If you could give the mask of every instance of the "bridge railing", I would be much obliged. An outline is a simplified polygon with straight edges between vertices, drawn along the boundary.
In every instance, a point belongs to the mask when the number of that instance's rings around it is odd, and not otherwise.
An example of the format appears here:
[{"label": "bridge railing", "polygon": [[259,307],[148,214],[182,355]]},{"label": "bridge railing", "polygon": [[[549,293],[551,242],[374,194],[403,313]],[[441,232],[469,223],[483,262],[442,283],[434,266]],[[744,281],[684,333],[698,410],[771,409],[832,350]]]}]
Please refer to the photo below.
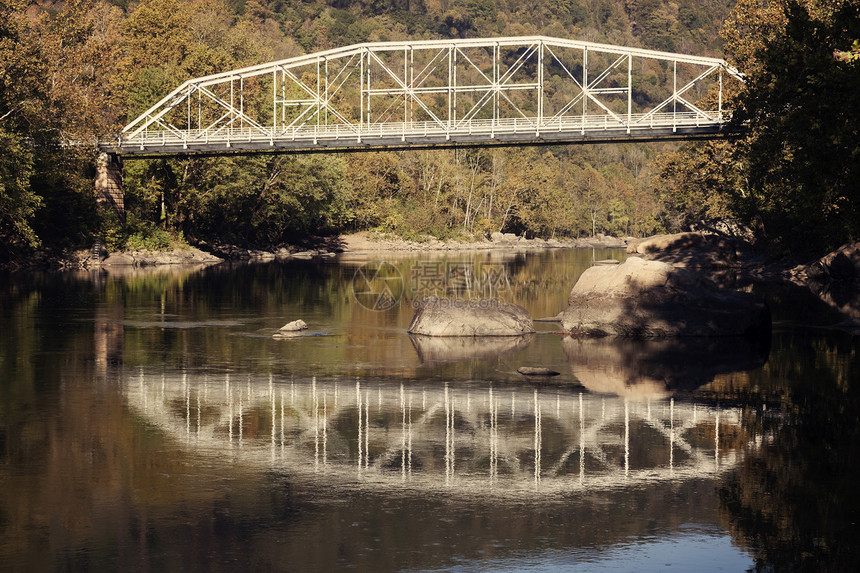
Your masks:
[{"label": "bridge railing", "polygon": [[723,126],[727,114],[714,112],[667,112],[614,117],[609,114],[551,118],[539,123],[535,118],[476,119],[456,122],[416,121],[357,124],[306,125],[290,127],[268,126],[225,127],[218,130],[195,130],[173,131],[164,129],[143,131],[131,138],[122,139],[115,142],[118,152],[130,154],[167,150],[193,152],[211,151],[216,148],[241,150],[252,144],[255,149],[274,148],[303,148],[311,146],[395,146],[399,143],[414,144],[501,143],[514,141],[531,142],[537,140],[596,139],[628,135],[632,138],[649,135],[660,129],[665,136],[674,131],[711,130]]}]

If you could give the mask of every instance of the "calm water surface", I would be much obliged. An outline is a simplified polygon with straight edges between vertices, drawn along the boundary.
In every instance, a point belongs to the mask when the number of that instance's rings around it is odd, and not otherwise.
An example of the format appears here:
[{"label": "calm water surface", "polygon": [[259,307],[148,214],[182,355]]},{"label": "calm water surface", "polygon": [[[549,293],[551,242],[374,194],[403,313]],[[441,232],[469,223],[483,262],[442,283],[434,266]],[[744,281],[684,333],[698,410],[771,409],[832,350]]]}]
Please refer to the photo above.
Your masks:
[{"label": "calm water surface", "polygon": [[[564,307],[569,288],[594,259],[623,258],[621,251],[559,250],[526,254],[506,252],[405,257],[352,254],[337,259],[251,265],[4,276],[0,295],[0,569],[19,571],[137,570],[392,571],[457,571],[848,570],[856,563],[860,498],[854,481],[860,463],[858,339],[828,327],[841,318],[800,288],[757,288],[771,303],[775,324],[770,342],[574,340],[557,335],[555,323],[539,322],[537,335],[521,340],[468,341],[415,338],[406,333],[416,300],[431,293],[469,299],[494,297],[524,305],[534,317],[552,317]],[[311,327],[299,337],[274,337],[281,325],[300,317]],[[516,373],[519,366],[544,366],[562,373],[554,378],[529,379]]]}]

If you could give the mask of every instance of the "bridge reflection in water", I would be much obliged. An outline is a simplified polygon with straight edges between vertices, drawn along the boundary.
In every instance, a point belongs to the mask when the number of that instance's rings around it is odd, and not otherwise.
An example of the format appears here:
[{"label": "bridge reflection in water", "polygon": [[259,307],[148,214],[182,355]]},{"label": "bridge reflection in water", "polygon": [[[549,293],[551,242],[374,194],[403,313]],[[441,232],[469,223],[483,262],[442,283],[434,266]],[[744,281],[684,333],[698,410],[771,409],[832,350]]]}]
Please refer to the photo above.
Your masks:
[{"label": "bridge reflection in water", "polygon": [[744,450],[761,444],[762,437],[748,437],[741,426],[741,411],[668,398],[636,400],[583,393],[579,387],[519,385],[422,385],[384,381],[300,380],[191,372],[148,372],[142,369],[128,377],[124,386],[128,401],[145,419],[198,454],[320,480],[331,487],[350,486],[436,490],[474,495],[488,494],[555,493],[625,487],[659,481],[714,477],[737,464]]}]

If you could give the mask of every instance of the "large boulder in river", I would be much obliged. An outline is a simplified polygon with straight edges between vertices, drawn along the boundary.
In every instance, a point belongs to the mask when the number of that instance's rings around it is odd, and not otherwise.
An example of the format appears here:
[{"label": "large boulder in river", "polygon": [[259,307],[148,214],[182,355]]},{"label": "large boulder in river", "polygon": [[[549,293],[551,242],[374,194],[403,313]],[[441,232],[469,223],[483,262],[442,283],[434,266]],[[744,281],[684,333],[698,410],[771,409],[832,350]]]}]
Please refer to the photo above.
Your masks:
[{"label": "large boulder in river", "polygon": [[611,266],[595,266],[586,270],[574,286],[568,298],[569,307],[561,314],[562,328],[571,333],[601,336],[608,335],[643,337],[753,335],[770,329],[770,314],[767,306],[750,295],[719,288],[712,281],[689,269],[678,268],[663,262],[646,260],[638,257],[629,257],[623,264]]},{"label": "large boulder in river", "polygon": [[665,235],[657,235],[633,241],[627,247],[628,254],[669,263],[677,266],[693,268],[729,268],[739,266],[743,257],[747,254],[751,246],[748,242],[739,239],[708,234],[701,232],[685,232]]},{"label": "large boulder in river", "polygon": [[493,300],[465,301],[433,297],[428,297],[421,302],[408,329],[408,333],[432,336],[518,336],[535,332],[531,316],[522,306]]},{"label": "large boulder in river", "polygon": [[807,274],[809,278],[817,281],[838,280],[860,280],[860,241],[846,244],[811,264],[807,268]]}]

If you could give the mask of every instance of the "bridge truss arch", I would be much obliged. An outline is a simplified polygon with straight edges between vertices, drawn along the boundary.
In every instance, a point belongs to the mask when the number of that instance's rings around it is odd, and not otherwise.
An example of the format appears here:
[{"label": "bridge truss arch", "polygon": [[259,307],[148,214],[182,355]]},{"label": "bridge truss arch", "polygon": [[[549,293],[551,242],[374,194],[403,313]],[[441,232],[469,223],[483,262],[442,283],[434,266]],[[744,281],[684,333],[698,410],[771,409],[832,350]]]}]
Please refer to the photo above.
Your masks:
[{"label": "bridge truss arch", "polygon": [[252,152],[281,150],[312,151],[478,145],[508,145],[674,138],[711,137],[724,131],[729,115],[723,106],[724,79],[743,80],[742,74],[719,59],[537,36],[508,38],[388,42],[359,44],[188,80],[126,126],[115,139],[101,143],[103,152],[130,155]]}]

